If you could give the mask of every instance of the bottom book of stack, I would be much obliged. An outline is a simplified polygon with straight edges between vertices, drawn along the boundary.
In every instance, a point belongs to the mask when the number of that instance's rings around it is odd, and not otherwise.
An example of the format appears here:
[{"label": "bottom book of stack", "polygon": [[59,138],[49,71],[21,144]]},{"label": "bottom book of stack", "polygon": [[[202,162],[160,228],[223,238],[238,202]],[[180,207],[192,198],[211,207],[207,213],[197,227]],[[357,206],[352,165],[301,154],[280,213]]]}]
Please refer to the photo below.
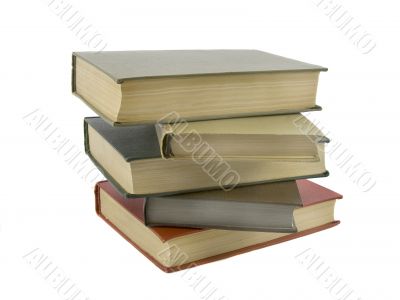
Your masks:
[{"label": "bottom book of stack", "polygon": [[[152,199],[140,198],[125,198],[107,181],[98,182],[95,188],[97,214],[144,255],[163,271],[168,272],[173,272],[211,262],[290,240],[333,227],[340,223],[334,219],[334,208],[336,200],[343,197],[339,194],[307,180],[298,180],[291,183],[295,185],[299,201],[298,205],[289,204],[291,209],[286,209],[285,213],[292,226],[273,231],[267,228],[262,228],[258,231],[240,228],[240,230],[220,228],[193,228],[158,226],[148,227],[146,207],[146,202]],[[242,197],[246,198],[245,193],[252,191],[243,187]],[[280,212],[285,204],[278,203],[276,207]],[[257,199],[263,197],[264,193],[258,195]],[[191,199],[195,198],[192,194]]]}]

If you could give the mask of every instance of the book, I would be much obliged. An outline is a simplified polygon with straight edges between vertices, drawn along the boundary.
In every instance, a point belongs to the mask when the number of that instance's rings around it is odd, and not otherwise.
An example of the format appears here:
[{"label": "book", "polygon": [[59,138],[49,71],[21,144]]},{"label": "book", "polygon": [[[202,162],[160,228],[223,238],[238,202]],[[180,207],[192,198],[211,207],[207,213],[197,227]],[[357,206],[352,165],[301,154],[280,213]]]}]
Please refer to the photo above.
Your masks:
[{"label": "book", "polygon": [[[158,123],[156,127],[161,153],[164,158],[189,159],[196,157],[208,158],[216,152],[222,157],[228,159],[261,159],[281,161],[287,160],[298,161],[312,161],[319,160],[317,143],[328,142],[329,140],[314,124],[301,114],[284,115],[239,118],[166,124]],[[196,151],[191,151],[193,147],[197,147]]]},{"label": "book", "polygon": [[165,122],[170,121],[168,114],[173,111],[179,112],[180,116],[187,121],[288,113],[321,109],[315,104],[319,73],[327,70],[326,68],[256,50],[163,50],[161,51],[123,51],[75,52],[72,56],[72,91],[102,117],[115,125],[130,124],[157,123],[161,118]]},{"label": "book", "polygon": [[[288,181],[282,182],[261,184],[236,188],[230,191],[218,190],[197,192],[168,196],[153,196],[145,197],[144,216],[144,222],[148,226],[184,227],[195,228],[210,228],[232,230],[265,231],[274,232],[297,232],[297,228],[294,215],[296,210],[297,218],[302,218],[302,207],[306,207],[310,203],[303,203],[300,194],[298,185],[302,182]],[[311,214],[310,210],[306,212]]]},{"label": "book", "polygon": [[212,159],[200,160],[183,160],[163,159],[161,155],[155,125],[112,126],[99,117],[84,119],[85,150],[88,155],[103,174],[110,181],[127,197],[134,197],[142,195],[169,194],[210,189],[222,187],[228,189],[241,185],[277,181],[286,181],[292,179],[328,176],[324,161],[324,143],[317,144],[319,160],[302,162],[290,161],[281,162],[264,160],[224,160],[216,154]]},{"label": "book", "polygon": [[[207,263],[293,239],[335,226],[340,222],[334,220],[333,211],[336,200],[343,197],[339,194],[307,180],[301,180],[297,182],[302,203],[306,206],[293,211],[298,230],[296,233],[239,231],[233,230],[176,228],[172,227],[148,227],[144,225],[144,198],[124,198],[108,181],[98,182],[95,188],[97,214],[123,237],[162,270],[166,272],[173,272]],[[298,214],[299,210],[303,213]]]}]

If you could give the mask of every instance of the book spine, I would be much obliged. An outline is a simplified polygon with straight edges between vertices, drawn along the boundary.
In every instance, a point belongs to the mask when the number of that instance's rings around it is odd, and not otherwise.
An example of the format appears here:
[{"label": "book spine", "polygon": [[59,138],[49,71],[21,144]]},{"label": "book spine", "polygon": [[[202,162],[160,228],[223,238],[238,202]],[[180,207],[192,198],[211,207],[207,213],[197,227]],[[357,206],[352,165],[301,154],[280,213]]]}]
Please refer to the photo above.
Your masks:
[{"label": "book spine", "polygon": [[75,93],[76,91],[76,57],[73,53],[72,58],[72,64],[71,81],[71,85],[72,93]]}]

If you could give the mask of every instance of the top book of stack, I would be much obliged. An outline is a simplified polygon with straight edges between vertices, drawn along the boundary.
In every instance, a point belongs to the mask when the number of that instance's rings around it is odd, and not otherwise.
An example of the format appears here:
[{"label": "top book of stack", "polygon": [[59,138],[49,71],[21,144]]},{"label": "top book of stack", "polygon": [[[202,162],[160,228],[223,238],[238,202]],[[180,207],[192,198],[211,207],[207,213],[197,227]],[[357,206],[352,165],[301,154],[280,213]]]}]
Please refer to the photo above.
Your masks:
[{"label": "top book of stack", "polygon": [[293,113],[321,109],[316,104],[316,96],[319,73],[327,70],[326,68],[255,50],[165,50],[161,51],[126,51],[80,52],[73,53],[72,91],[83,100],[104,119],[115,125],[123,125],[177,121],[168,119],[168,113],[176,111],[182,119],[189,121]]}]

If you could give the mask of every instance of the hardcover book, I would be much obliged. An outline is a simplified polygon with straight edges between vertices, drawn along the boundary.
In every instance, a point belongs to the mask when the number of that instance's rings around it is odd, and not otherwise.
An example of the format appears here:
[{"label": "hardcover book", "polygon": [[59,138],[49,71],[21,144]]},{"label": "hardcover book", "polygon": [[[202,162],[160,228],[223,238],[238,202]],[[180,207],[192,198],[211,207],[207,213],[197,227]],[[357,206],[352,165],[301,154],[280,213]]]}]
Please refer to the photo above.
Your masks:
[{"label": "hardcover book", "polygon": [[261,184],[236,188],[230,191],[218,190],[198,192],[167,196],[150,196],[145,198],[144,217],[145,224],[149,226],[157,226],[203,228],[210,228],[232,230],[264,231],[277,232],[297,232],[297,226],[294,213],[300,220],[304,211],[312,215],[311,207],[306,210],[301,207],[308,207],[309,203],[303,203],[299,189],[300,180],[283,182]]},{"label": "hardcover book", "polygon": [[93,110],[113,124],[130,124],[155,123],[162,118],[167,122],[166,114],[176,110],[184,120],[200,120],[287,113],[321,109],[316,104],[316,96],[319,73],[327,70],[326,68],[256,50],[164,50],[162,51],[124,51],[78,52],[72,54],[72,91],[87,103]]},{"label": "hardcover book", "polygon": [[294,218],[298,231],[295,233],[242,231],[213,229],[196,229],[169,227],[146,227],[144,223],[144,212],[145,198],[125,198],[107,181],[99,182],[95,187],[96,201],[96,211],[99,216],[156,265],[165,272],[172,272],[200,265],[293,239],[335,226],[340,222],[334,220],[333,212],[336,199],[343,198],[339,194],[306,180],[298,180],[297,184],[300,197],[304,207],[299,208],[294,210]]},{"label": "hardcover book", "polygon": [[[277,161],[312,161],[319,160],[317,143],[321,143],[329,141],[317,127],[303,115],[298,114],[240,118],[205,121],[185,122],[169,124],[156,124],[157,133],[161,149],[161,153],[164,158],[184,159],[203,158],[208,158],[214,151],[224,158],[229,159],[265,159]],[[204,147],[200,147],[195,151],[191,152],[192,145],[197,146],[202,143]]]},{"label": "hardcover book", "polygon": [[324,142],[317,145],[319,159],[310,161],[273,161],[260,159],[242,160],[238,159],[232,160],[224,160],[215,153],[214,157],[205,159],[187,160],[162,159],[159,143],[154,125],[141,125],[117,127],[112,126],[99,117],[92,118],[85,118],[84,124],[85,138],[85,148],[86,152],[99,169],[120,191],[124,196],[133,197],[141,195],[170,194],[193,191],[197,191],[216,188],[222,186],[226,189],[241,185],[278,181],[285,181],[294,179],[327,176],[324,160]]}]

